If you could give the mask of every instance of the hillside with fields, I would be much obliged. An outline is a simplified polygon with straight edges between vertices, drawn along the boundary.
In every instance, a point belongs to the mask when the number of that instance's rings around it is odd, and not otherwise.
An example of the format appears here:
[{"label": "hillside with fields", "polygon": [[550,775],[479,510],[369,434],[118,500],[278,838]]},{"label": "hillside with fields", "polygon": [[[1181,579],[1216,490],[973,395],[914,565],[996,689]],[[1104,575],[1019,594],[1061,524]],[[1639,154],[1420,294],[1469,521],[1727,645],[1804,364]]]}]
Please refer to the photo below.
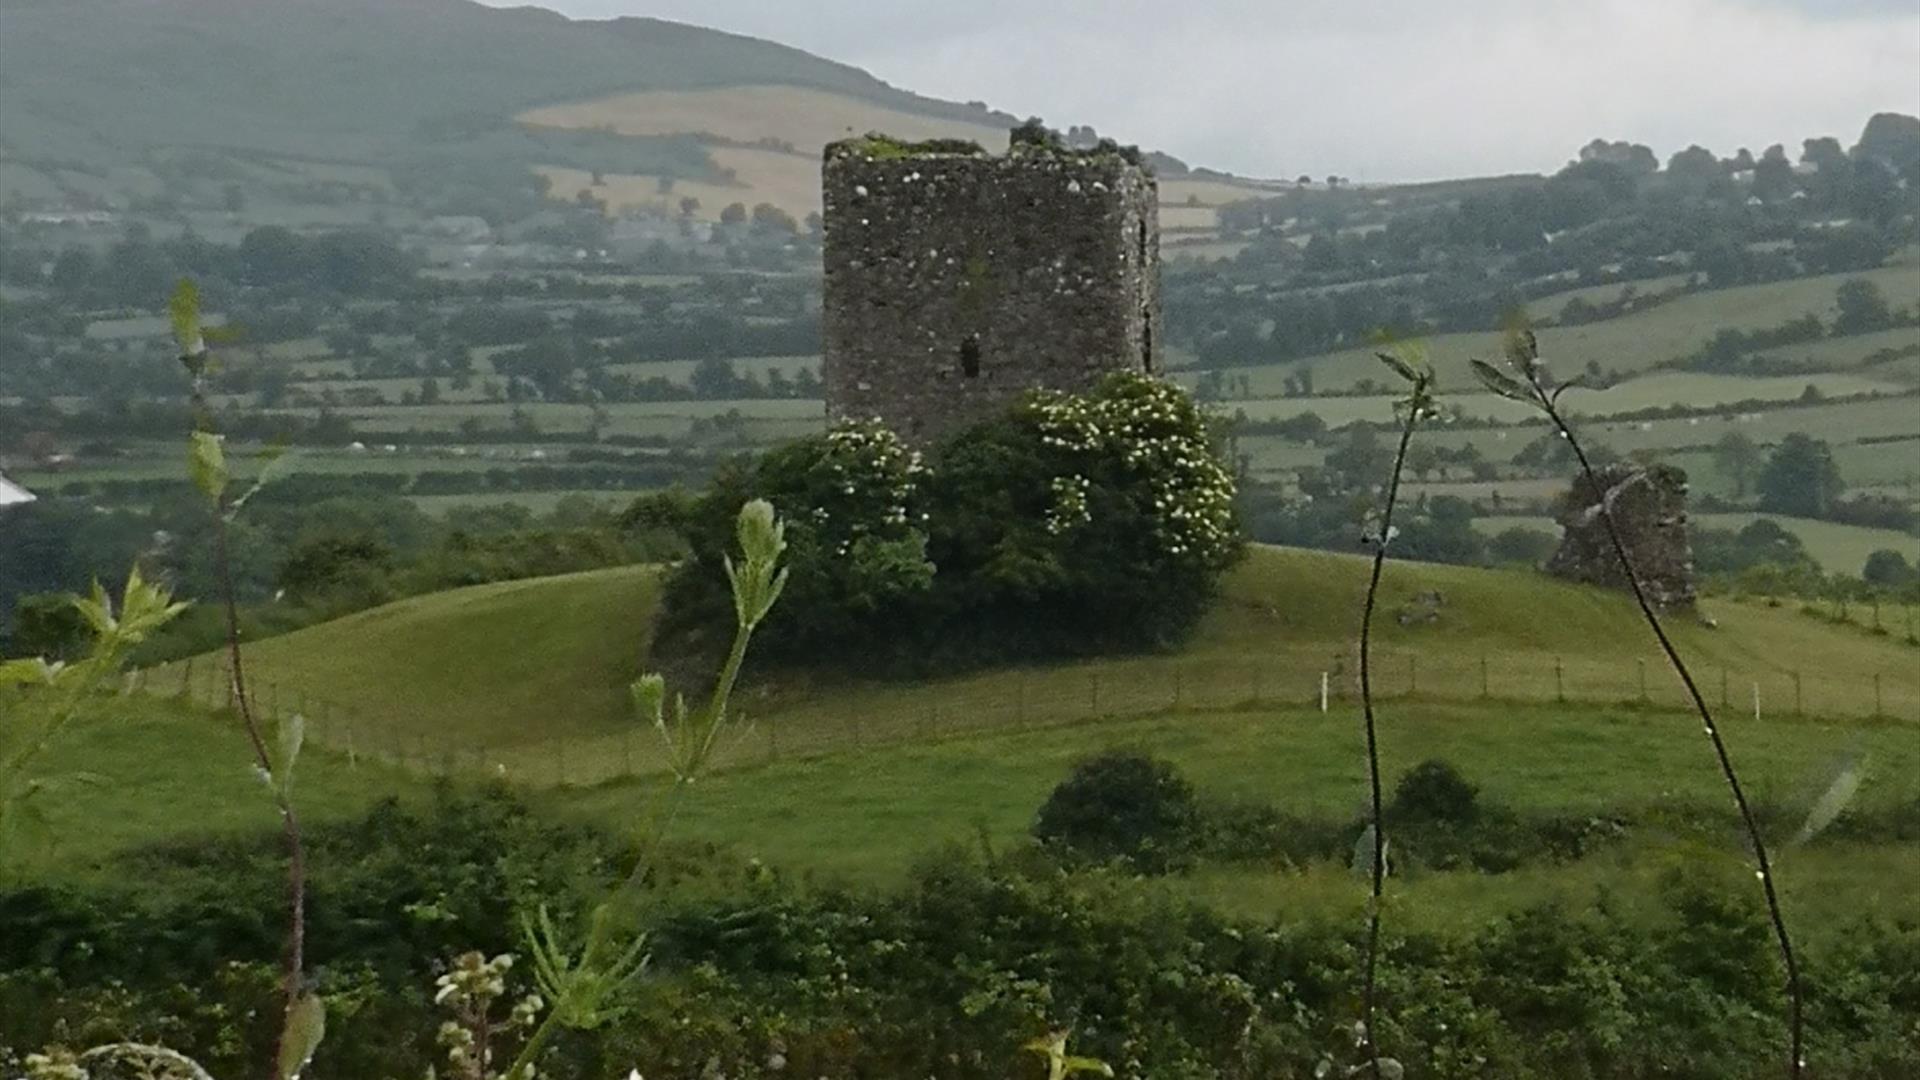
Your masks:
[{"label": "hillside with fields", "polygon": [[[1749,1080],[1883,1080],[1920,1075],[1920,121],[1907,98],[1800,111],[1833,129],[1793,131],[1762,95],[1733,129],[1675,93],[1652,130],[1764,131],[1772,146],[1653,146],[1556,126],[1567,161],[1476,157],[1478,175],[1385,184],[1270,152],[1284,179],[1238,177],[1174,157],[1106,119],[1193,110],[1191,146],[1310,145],[1350,94],[1506,124],[1449,81],[1479,57],[1433,56],[1417,94],[1382,71],[1257,112],[1199,115],[1202,83],[1231,77],[1215,11],[1033,25],[985,4],[892,12],[846,55],[898,58],[902,31],[963,51],[974,19],[1001,59],[1072,48],[1102,115],[1028,120],[1029,102],[945,100],[786,44],[646,17],[594,19],[459,0],[0,0],[0,1080],[498,1080],[1067,1079]],[[876,167],[822,202],[823,148],[871,132],[831,164]],[[1103,34],[1151,38],[1153,62],[1109,66]],[[1628,86],[1579,88],[1627,116]],[[957,99],[977,91],[892,60]],[[1017,92],[983,68],[978,95]],[[1236,6],[1231,34],[1271,16]]]}]

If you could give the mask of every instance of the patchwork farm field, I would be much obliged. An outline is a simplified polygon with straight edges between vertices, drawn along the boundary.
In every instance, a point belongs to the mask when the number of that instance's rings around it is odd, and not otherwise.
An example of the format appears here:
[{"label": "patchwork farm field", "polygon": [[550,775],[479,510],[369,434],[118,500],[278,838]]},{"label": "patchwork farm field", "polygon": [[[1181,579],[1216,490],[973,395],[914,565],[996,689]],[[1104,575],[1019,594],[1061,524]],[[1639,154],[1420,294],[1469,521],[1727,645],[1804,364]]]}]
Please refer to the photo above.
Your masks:
[{"label": "patchwork farm field", "polygon": [[[1761,518],[1774,522],[1801,539],[1810,554],[1828,572],[1858,575],[1868,555],[1877,550],[1895,550],[1912,560],[1920,560],[1920,536],[1889,529],[1881,529],[1779,515],[1754,513],[1693,513],[1689,519],[1696,527],[1731,530],[1738,530]],[[1557,535],[1559,527],[1547,516],[1488,515],[1474,519],[1474,526],[1491,535],[1509,528],[1522,527]]]},{"label": "patchwork farm field", "polygon": [[[1548,326],[1539,329],[1542,358],[1562,377],[1572,377],[1594,362],[1601,370],[1632,374],[1678,358],[1698,349],[1722,329],[1751,330],[1773,327],[1799,316],[1811,314],[1831,318],[1837,286],[1848,280],[1869,280],[1881,290],[1889,303],[1902,308],[1920,302],[1920,265],[1898,265],[1862,272],[1819,276],[1691,294],[1647,310],[1604,321],[1568,327]],[[1467,364],[1468,358],[1498,355],[1498,335],[1491,333],[1440,334],[1426,341],[1443,389],[1478,386]],[[1313,367],[1316,384],[1324,388],[1349,387],[1364,379],[1381,380],[1381,367],[1371,348],[1347,350],[1293,362],[1296,367]]]}]

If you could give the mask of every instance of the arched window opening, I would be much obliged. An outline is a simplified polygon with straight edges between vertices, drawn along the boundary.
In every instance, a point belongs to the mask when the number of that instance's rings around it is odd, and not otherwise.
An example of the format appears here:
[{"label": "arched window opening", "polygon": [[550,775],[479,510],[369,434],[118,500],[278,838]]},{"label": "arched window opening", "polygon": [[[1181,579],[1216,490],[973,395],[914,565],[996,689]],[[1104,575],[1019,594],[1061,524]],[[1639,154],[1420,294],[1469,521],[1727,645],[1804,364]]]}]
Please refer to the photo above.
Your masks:
[{"label": "arched window opening", "polygon": [[962,343],[959,351],[962,374],[968,378],[976,378],[980,375],[981,355],[980,345],[977,337],[969,336]]}]

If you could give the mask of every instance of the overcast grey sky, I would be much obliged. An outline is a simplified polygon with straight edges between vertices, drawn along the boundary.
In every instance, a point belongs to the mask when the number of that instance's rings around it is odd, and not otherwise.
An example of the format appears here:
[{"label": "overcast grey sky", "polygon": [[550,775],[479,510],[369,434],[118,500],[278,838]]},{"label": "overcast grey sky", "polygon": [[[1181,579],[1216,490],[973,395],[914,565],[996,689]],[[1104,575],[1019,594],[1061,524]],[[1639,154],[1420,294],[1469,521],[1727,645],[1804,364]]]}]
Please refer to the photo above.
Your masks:
[{"label": "overcast grey sky", "polygon": [[897,86],[948,99],[981,99],[1017,115],[1040,114],[1053,124],[1092,123],[1104,133],[1214,167],[1265,176],[1337,173],[1359,179],[1414,179],[1556,168],[1595,135],[1650,144],[1662,158],[1694,141],[1721,153],[1783,141],[1797,154],[1803,137],[1831,133],[1850,145],[1870,112],[1920,112],[1920,0],[1237,0],[542,0],[544,5],[581,17],[650,15],[765,37],[862,67]]}]

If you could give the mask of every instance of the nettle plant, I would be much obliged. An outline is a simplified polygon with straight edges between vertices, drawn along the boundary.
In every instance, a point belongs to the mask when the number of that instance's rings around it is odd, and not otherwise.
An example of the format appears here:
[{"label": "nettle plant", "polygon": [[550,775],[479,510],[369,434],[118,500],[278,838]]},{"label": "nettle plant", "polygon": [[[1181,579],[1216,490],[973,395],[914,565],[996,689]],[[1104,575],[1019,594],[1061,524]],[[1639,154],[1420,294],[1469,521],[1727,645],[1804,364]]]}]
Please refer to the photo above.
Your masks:
[{"label": "nettle plant", "polygon": [[[736,619],[734,639],[705,702],[693,707],[678,693],[669,704],[665,677],[649,672],[629,687],[637,718],[655,730],[666,752],[671,777],[642,821],[639,856],[621,882],[587,915],[584,938],[576,946],[545,907],[523,919],[523,938],[532,960],[534,990],[513,998],[508,991],[515,958],[507,953],[490,959],[476,952],[461,956],[438,981],[435,1000],[451,1014],[438,1033],[452,1076],[460,1080],[533,1080],[541,1053],[562,1029],[593,1030],[617,1016],[616,995],[644,972],[648,957],[643,919],[647,882],[657,868],[661,848],[685,796],[712,770],[716,757],[740,726],[730,702],[754,635],[780,600],[789,576],[781,563],[787,548],[786,529],[768,501],[748,502],[737,515],[735,533],[741,559],[724,558]],[[495,1063],[515,1041],[520,1049],[502,1069]]]},{"label": "nettle plant", "polygon": [[[1645,480],[1638,472],[1605,492],[1596,508],[1612,549],[1644,619],[1672,667],[1684,685],[1734,801],[1752,851],[1771,926],[1785,972],[1789,1038],[1787,1073],[1796,1080],[1804,1074],[1803,996],[1798,962],[1783,914],[1768,848],[1718,725],[1695,678],[1673,642],[1642,584],[1612,512],[1615,503],[1629,487]],[[1595,469],[1559,402],[1567,391],[1581,384],[1579,379],[1558,383],[1541,358],[1537,338],[1531,329],[1516,324],[1506,335],[1503,366],[1476,359],[1470,361],[1478,378],[1490,392],[1539,410],[1572,452],[1586,481],[1597,490],[1603,489]],[[1806,836],[1839,815],[1832,805],[1838,792],[1843,800],[1857,786],[1858,772],[1848,768],[1815,808]]]},{"label": "nettle plant", "polygon": [[[1369,784],[1369,823],[1356,845],[1354,866],[1368,878],[1367,930],[1363,961],[1362,1016],[1353,1026],[1353,1044],[1362,1061],[1344,1067],[1348,1076],[1366,1072],[1376,1078],[1398,1078],[1404,1069],[1396,1059],[1381,1057],[1376,1034],[1377,974],[1388,845],[1383,822],[1383,789],[1378,748],[1377,718],[1372,683],[1372,630],[1384,568],[1397,531],[1393,523],[1409,450],[1419,422],[1439,417],[1432,369],[1423,351],[1409,344],[1376,355],[1408,385],[1407,395],[1394,403],[1401,430],[1380,509],[1370,517],[1361,542],[1372,550],[1370,574],[1364,600],[1359,637],[1359,673]],[[1329,1054],[1321,1063],[1322,1076],[1342,1066]]]},{"label": "nettle plant", "polygon": [[0,663],[0,721],[13,748],[0,762],[0,879],[5,876],[7,850],[12,843],[34,839],[47,825],[42,808],[48,796],[57,796],[74,786],[98,783],[100,778],[86,773],[44,774],[37,771],[40,760],[123,671],[131,651],[185,610],[187,604],[174,602],[166,589],[146,582],[136,566],[129,574],[117,609],[107,592],[96,583],[90,596],[71,600],[93,638],[86,658],[68,664],[34,657]]}]

